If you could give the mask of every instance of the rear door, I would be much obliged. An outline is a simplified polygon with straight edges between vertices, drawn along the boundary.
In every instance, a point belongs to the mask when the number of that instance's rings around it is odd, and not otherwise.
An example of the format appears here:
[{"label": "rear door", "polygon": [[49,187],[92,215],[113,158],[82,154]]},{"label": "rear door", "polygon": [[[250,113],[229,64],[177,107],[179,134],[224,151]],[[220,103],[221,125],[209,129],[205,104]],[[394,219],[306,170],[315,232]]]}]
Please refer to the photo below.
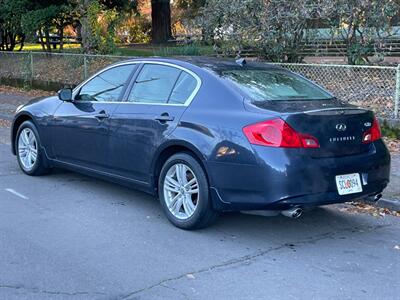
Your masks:
[{"label": "rear door", "polygon": [[122,176],[144,183],[148,183],[151,177],[149,173],[154,156],[159,146],[166,140],[176,127],[182,114],[195,95],[200,85],[200,79],[192,72],[177,66],[165,63],[151,62],[144,64],[126,94],[126,102],[118,107],[112,117],[111,131],[110,156],[115,173]]},{"label": "rear door", "polygon": [[137,64],[125,64],[109,68],[98,74],[82,85],[75,93],[73,102],[63,102],[54,114],[54,117],[50,124],[51,128],[52,142],[53,152],[57,160],[64,162],[71,163],[94,169],[108,170],[109,165],[108,156],[109,134],[110,119],[116,109],[121,101],[123,93],[126,88],[126,84],[135,68]]}]

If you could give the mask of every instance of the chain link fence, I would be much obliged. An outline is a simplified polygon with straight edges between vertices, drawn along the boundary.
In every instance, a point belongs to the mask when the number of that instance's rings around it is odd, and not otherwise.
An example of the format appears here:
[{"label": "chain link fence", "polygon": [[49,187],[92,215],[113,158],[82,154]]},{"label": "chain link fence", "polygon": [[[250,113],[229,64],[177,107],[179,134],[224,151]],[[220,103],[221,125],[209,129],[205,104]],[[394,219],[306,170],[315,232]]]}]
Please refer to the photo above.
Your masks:
[{"label": "chain link fence", "polygon": [[364,66],[338,65],[320,64],[279,64],[280,66],[294,72],[298,73],[319,84],[335,95],[338,99],[361,107],[368,108],[376,112],[378,116],[385,118],[399,118],[398,112],[400,69],[396,67]]},{"label": "chain link fence", "polygon": [[[341,100],[363,107],[372,109],[380,118],[399,119],[400,74],[400,67],[360,66],[320,64],[287,64],[277,64],[304,76],[324,87]],[[132,58],[125,56],[88,55],[80,54],[30,52],[0,52],[0,82],[19,81],[26,85],[31,85],[35,82],[39,82],[45,85],[57,87],[65,85],[76,85],[99,70],[112,63]]]},{"label": "chain link fence", "polygon": [[30,80],[33,67],[31,60],[32,56],[25,52],[24,53],[20,52],[4,52],[0,51],[0,79],[20,79],[26,81]]},{"label": "chain link fence", "polygon": [[25,52],[0,52],[0,81],[5,82],[12,80],[17,80],[28,86],[34,82],[38,82],[42,85],[57,86],[69,85],[73,86],[78,84],[82,81],[106,66],[116,62],[132,58],[134,57],[120,56],[90,55],[66,53]]}]

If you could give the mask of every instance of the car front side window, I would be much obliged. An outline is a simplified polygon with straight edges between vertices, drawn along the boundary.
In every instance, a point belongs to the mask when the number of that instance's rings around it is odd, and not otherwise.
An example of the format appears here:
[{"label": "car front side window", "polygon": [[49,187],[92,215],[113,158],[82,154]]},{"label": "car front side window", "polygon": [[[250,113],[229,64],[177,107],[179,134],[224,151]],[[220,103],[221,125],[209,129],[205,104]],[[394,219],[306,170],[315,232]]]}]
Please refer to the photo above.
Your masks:
[{"label": "car front side window", "polygon": [[74,100],[83,101],[108,102],[116,102],[120,100],[121,93],[127,83],[129,77],[132,72],[136,67],[136,64],[127,64],[125,65],[117,66],[107,70],[101,73],[93,78],[81,87],[79,93]]}]

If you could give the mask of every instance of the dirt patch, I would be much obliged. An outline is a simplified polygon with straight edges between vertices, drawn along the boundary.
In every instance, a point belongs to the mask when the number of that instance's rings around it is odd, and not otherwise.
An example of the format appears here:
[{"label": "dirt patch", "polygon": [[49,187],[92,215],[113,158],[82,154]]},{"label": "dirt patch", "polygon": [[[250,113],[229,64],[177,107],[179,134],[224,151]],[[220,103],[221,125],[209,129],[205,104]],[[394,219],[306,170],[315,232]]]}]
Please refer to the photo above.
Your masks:
[{"label": "dirt patch", "polygon": [[30,89],[28,90],[21,88],[13,87],[4,85],[0,85],[0,92],[3,93],[28,97],[35,98],[33,97],[48,96],[54,95],[54,92],[45,91],[41,90]]}]

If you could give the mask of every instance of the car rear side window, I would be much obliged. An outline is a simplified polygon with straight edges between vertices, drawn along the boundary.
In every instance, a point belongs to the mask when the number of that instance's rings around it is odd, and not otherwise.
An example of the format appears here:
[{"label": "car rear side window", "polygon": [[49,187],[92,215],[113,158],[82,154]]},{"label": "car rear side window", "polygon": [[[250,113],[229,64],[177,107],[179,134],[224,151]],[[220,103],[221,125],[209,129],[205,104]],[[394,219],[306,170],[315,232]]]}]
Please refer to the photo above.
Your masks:
[{"label": "car rear side window", "polygon": [[117,66],[107,70],[101,73],[93,78],[88,82],[82,86],[75,100],[87,101],[108,102],[115,102],[120,100],[120,96],[123,89],[126,84],[129,77],[132,72],[136,67],[136,64],[127,64],[125,65]]},{"label": "car rear side window", "polygon": [[127,101],[142,103],[167,103],[173,89],[182,71],[182,70],[169,66],[157,64],[145,64],[142,69],[136,80]]},{"label": "car rear side window", "polygon": [[316,85],[298,75],[282,70],[230,70],[222,72],[222,76],[230,80],[246,93],[251,100],[259,101],[270,100],[281,100],[285,101],[290,100],[327,100],[333,98],[331,94],[328,93]]},{"label": "car rear side window", "polygon": [[178,104],[184,104],[191,95],[195,89],[197,85],[197,81],[193,76],[188,73],[184,71],[182,71],[173,89],[169,99],[167,103]]}]

